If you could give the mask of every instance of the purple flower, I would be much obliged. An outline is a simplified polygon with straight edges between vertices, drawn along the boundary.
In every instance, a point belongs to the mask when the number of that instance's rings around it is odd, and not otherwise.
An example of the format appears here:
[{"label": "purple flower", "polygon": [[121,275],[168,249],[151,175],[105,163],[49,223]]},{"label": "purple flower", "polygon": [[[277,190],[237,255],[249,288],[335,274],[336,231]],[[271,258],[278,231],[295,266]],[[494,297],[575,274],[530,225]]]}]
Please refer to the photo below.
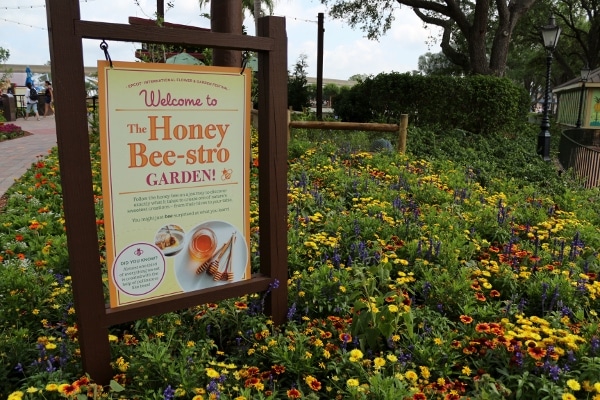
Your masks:
[{"label": "purple flower", "polygon": [[164,389],[163,395],[164,400],[171,400],[174,398],[175,392],[171,387],[169,384],[165,390]]}]

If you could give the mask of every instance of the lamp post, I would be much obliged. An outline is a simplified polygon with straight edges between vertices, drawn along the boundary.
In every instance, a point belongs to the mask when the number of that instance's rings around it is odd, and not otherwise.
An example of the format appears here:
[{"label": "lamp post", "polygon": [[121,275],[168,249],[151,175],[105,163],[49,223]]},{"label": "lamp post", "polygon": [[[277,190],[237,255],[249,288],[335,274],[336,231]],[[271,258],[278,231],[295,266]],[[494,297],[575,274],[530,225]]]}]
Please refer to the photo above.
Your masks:
[{"label": "lamp post", "polygon": [[582,122],[582,113],[584,94],[585,90],[585,86],[589,76],[590,70],[590,69],[587,65],[581,69],[581,80],[582,84],[579,102],[578,114],[578,118],[576,124],[576,128],[581,128]]},{"label": "lamp post", "polygon": [[550,140],[551,136],[549,130],[550,126],[548,112],[548,108],[550,100],[550,83],[551,71],[552,55],[558,41],[561,32],[561,28],[555,24],[555,17],[551,14],[548,25],[542,27],[541,32],[547,56],[546,59],[547,63],[546,68],[546,82],[543,109],[543,115],[541,125],[541,130],[538,136],[537,150],[537,154],[541,156],[546,161],[550,161]]}]

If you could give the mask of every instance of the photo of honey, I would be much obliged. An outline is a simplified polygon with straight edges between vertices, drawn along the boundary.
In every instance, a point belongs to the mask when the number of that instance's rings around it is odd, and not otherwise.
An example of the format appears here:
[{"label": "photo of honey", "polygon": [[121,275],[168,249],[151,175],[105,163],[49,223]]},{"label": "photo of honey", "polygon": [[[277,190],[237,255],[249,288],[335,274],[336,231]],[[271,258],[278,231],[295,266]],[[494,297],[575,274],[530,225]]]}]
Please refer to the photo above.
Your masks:
[{"label": "photo of honey", "polygon": [[214,254],[217,244],[217,239],[213,230],[207,227],[203,227],[194,232],[189,243],[189,253],[192,258],[197,261],[202,262],[210,258]]}]

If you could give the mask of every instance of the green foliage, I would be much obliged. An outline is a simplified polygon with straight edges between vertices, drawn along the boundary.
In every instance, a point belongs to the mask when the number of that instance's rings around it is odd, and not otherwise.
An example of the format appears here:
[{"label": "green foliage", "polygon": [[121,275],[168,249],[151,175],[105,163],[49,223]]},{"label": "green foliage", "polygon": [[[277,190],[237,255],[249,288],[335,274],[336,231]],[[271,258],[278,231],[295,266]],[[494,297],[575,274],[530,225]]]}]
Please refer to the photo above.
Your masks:
[{"label": "green foliage", "polygon": [[370,77],[346,91],[341,91],[333,105],[336,114],[344,121],[397,123],[400,119],[401,114],[410,114],[411,125],[424,126],[438,126],[448,130],[459,129],[480,134],[505,133],[513,133],[526,118],[529,107],[529,100],[526,92],[506,79],[484,76],[457,77],[439,76],[427,77],[396,72]]},{"label": "green foliage", "polygon": [[288,78],[288,106],[292,108],[295,111],[303,111],[305,108],[310,106],[310,100],[309,90],[307,84],[307,74],[306,69],[308,66],[306,62],[307,55],[301,54],[295,65],[293,73],[290,74]]}]

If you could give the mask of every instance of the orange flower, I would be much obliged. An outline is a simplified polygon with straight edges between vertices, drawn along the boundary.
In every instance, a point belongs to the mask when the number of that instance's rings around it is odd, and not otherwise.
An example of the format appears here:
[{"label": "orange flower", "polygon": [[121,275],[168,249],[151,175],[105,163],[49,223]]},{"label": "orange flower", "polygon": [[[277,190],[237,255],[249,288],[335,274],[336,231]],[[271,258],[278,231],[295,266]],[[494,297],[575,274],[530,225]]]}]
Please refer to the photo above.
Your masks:
[{"label": "orange flower", "polygon": [[414,399],[412,400],[427,400],[427,398],[424,393],[418,392],[420,393],[415,393],[412,398]]},{"label": "orange flower", "polygon": [[500,292],[494,289],[492,290],[491,290],[489,294],[491,298],[492,297],[500,297]]},{"label": "orange flower", "polygon": [[248,305],[246,303],[242,302],[235,302],[234,304],[237,309],[242,310],[247,309],[248,307]]},{"label": "orange flower", "polygon": [[352,337],[350,334],[346,333],[342,333],[339,335],[339,339],[344,343],[348,343],[352,341]]},{"label": "orange flower", "polygon": [[302,393],[296,389],[294,388],[291,389],[287,391],[287,395],[289,399],[297,399],[302,397]]},{"label": "orange flower", "polygon": [[79,393],[79,387],[74,385],[68,384],[67,385],[61,386],[60,391],[63,394],[67,396],[72,396]]},{"label": "orange flower", "polygon": [[479,301],[483,301],[482,302],[486,301],[486,298],[484,294],[480,292],[476,292],[475,294],[475,298]]},{"label": "orange flower", "polygon": [[461,322],[463,322],[465,324],[469,324],[473,322],[473,318],[469,316],[463,315],[461,315],[460,318]]},{"label": "orange flower", "polygon": [[29,229],[33,230],[37,230],[42,228],[42,226],[38,221],[34,220],[30,222]]},{"label": "orange flower", "polygon": [[535,359],[538,360],[542,359],[546,354],[546,350],[542,348],[538,347],[529,347],[527,351],[530,356]]},{"label": "orange flower", "polygon": [[489,324],[485,323],[480,323],[476,325],[476,331],[479,332],[489,332],[490,328]]}]

